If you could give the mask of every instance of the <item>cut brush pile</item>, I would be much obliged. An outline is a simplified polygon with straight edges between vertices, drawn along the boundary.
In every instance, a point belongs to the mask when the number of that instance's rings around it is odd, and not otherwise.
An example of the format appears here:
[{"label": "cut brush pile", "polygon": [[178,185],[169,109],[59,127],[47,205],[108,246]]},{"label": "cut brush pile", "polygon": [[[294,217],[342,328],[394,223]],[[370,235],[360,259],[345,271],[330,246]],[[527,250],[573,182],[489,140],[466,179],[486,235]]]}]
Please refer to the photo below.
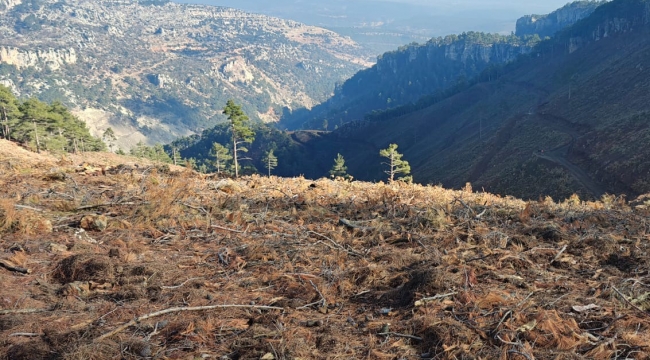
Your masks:
[{"label": "cut brush pile", "polygon": [[650,265],[647,204],[604,196],[601,202],[585,203],[575,197],[558,204],[550,200],[530,202],[473,192],[470,187],[460,191],[415,185],[253,177],[237,180],[210,178],[186,170],[174,171],[154,166],[114,166],[102,172],[79,171],[79,166],[43,159],[37,165],[4,161],[0,152],[0,351],[6,359],[421,359],[648,359],[650,351]]}]

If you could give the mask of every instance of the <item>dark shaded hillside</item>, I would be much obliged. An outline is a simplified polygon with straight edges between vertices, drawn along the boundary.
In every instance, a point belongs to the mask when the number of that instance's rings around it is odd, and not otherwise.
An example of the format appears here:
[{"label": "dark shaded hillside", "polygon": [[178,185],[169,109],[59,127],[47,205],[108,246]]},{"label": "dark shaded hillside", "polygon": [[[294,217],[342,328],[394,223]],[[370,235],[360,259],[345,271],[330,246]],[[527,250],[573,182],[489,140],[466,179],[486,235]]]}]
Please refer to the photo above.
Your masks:
[{"label": "dark shaded hillside", "polygon": [[569,4],[548,15],[532,15],[521,18],[518,22],[517,35],[506,36],[473,32],[432,39],[425,44],[412,43],[380,56],[375,66],[361,71],[335,89],[333,97],[310,110],[302,109],[284,113],[279,127],[291,129],[333,129],[347,122],[362,119],[370,112],[394,108],[416,102],[421,98],[465,83],[487,69],[491,69],[513,61],[520,55],[529,53],[542,37],[550,36],[588,16],[604,1],[578,1]]},{"label": "dark shaded hillside", "polygon": [[539,37],[520,38],[515,36],[506,36],[472,32],[433,39],[425,44],[411,44],[380,56],[375,66],[359,72],[336,89],[333,97],[309,111],[304,109],[284,114],[279,127],[291,129],[303,128],[310,129],[332,129],[350,121],[361,119],[370,111],[387,109],[417,101],[422,96],[440,91],[471,79],[493,64],[503,64],[516,59],[519,55],[528,53],[539,40]]},{"label": "dark shaded hillside", "polygon": [[[506,67],[498,80],[481,82],[424,109],[379,121],[360,122],[335,132],[329,137],[346,140],[351,144],[363,142],[370,148],[381,148],[396,142],[412,166],[415,181],[423,183],[442,183],[446,186],[460,187],[470,180],[477,189],[529,198],[548,194],[558,197],[566,197],[576,192],[583,196],[600,196],[602,192],[636,194],[649,191],[650,151],[646,145],[650,136],[647,91],[650,80],[650,42],[648,23],[650,8],[648,1],[619,0],[603,5],[593,15],[538,46],[530,56]],[[378,154],[373,150],[350,150],[342,153],[347,159],[350,173],[360,179],[373,180],[382,178]],[[327,146],[322,141],[312,143],[317,149]]]}]

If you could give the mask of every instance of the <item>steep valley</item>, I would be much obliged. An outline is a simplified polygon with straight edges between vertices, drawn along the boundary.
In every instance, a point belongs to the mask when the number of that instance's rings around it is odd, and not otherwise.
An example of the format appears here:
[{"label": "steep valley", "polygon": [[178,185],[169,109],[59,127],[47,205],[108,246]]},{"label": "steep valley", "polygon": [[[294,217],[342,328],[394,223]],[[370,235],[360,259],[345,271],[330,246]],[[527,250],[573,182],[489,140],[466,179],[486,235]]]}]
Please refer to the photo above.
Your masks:
[{"label": "steep valley", "polygon": [[[648,119],[647,87],[650,82],[649,66],[650,44],[648,38],[647,1],[616,1],[602,6],[591,16],[536,47],[530,55],[504,67],[496,80],[485,76],[428,106],[393,110],[382,116],[353,123],[330,134],[338,142],[347,141],[348,145],[329,152],[330,158],[339,152],[345,156],[351,173],[361,179],[381,179],[382,173],[378,153],[370,148],[379,149],[396,142],[411,164],[415,181],[462,188],[469,181],[478,189],[533,199],[547,195],[564,198],[576,192],[583,197],[600,197],[604,192],[634,196],[650,191],[648,184],[650,165],[646,146],[649,132]],[[327,149],[328,135],[313,142],[315,149]]]},{"label": "steep valley", "polygon": [[[360,71],[335,89],[334,95],[326,101],[310,109],[300,109],[284,114],[281,120],[281,127],[292,129],[332,129],[347,122],[362,119],[368,114],[418,102],[422,97],[439,93],[458,85],[462,85],[487,70],[492,70],[517,59],[519,55],[527,54],[544,38],[550,36],[590,15],[603,2],[585,1],[578,1],[569,4],[547,15],[531,15],[520,18],[517,24],[517,33],[508,36],[475,32],[464,32],[456,35],[434,38],[422,44],[412,43],[379,56],[377,64],[368,69]],[[327,127],[322,126],[327,119]]]},{"label": "steep valley", "polygon": [[336,83],[369,65],[367,53],[351,40],[324,29],[232,9],[198,5],[184,5],[163,1],[23,0],[4,0],[0,6],[0,82],[22,97],[36,96],[45,101],[59,100],[74,108],[98,135],[110,125],[117,131],[119,147],[127,149],[139,141],[149,143],[168,142],[179,136],[198,132],[223,120],[219,111],[228,98],[237,99],[253,118],[268,122],[277,121],[284,108],[311,107],[327,98]]}]

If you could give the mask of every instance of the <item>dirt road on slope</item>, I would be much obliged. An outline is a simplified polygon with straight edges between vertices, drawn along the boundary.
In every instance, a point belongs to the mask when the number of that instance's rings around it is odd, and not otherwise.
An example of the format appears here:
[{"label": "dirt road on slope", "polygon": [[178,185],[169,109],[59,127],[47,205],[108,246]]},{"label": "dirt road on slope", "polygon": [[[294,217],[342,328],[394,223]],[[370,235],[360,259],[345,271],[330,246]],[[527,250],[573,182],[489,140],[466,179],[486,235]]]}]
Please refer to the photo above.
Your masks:
[{"label": "dirt road on slope", "polygon": [[582,135],[578,131],[576,125],[571,123],[565,119],[551,115],[542,113],[537,115],[544,120],[546,124],[571,136],[571,140],[566,144],[560,146],[545,152],[535,152],[534,155],[540,158],[552,162],[565,168],[574,178],[580,184],[595,197],[599,198],[606,193],[605,188],[599,184],[583,170],[568,160],[567,155],[569,151],[575,143],[577,138]]}]

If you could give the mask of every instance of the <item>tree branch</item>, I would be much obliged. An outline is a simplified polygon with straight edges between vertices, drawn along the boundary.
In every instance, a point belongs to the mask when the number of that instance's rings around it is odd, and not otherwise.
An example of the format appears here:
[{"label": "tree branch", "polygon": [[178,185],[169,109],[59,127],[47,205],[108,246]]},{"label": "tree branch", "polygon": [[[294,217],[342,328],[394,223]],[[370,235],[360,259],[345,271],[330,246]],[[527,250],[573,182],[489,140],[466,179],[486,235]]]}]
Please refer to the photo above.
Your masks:
[{"label": "tree branch", "polygon": [[29,269],[16,266],[13,266],[6,262],[2,260],[0,260],[0,267],[4,267],[6,269],[11,271],[20,273],[25,274],[30,274],[31,272],[31,270]]},{"label": "tree branch", "polygon": [[93,340],[96,342],[101,341],[123,331],[129,327],[135,325],[141,321],[166,314],[180,312],[203,311],[226,308],[245,308],[252,309],[275,310],[284,310],[284,308],[272,306],[244,305],[234,305],[216,305],[192,307],[180,307],[170,308],[163,310],[143,315],[136,318],[110,332],[104,334]]}]

